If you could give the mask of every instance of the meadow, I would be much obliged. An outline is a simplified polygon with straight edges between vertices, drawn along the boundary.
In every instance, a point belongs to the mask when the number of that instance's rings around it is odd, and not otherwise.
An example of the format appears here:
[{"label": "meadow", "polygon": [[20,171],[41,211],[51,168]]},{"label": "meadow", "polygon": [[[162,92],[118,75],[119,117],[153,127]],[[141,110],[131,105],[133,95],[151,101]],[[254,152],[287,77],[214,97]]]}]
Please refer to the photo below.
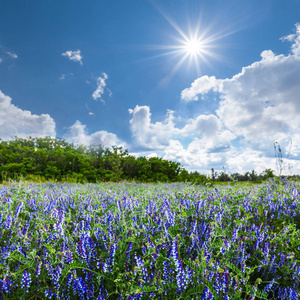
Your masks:
[{"label": "meadow", "polygon": [[210,187],[204,187],[183,183],[161,184],[113,183],[97,184],[41,184],[15,183],[0,186],[0,299],[191,299],[299,299],[300,285],[300,187],[298,183],[286,181],[276,182],[271,180],[263,184],[251,187],[226,185]]}]

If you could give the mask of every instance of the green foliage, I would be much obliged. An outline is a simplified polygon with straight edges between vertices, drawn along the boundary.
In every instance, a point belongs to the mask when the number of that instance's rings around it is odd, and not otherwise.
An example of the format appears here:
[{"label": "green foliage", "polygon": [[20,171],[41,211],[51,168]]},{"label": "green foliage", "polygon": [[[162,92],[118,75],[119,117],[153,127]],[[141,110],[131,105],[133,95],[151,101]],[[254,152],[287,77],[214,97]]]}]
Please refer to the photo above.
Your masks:
[{"label": "green foliage", "polygon": [[258,175],[254,170],[247,172],[243,175],[238,173],[228,174],[224,168],[220,173],[211,168],[211,177],[197,172],[189,172],[182,167],[178,162],[166,160],[158,157],[136,157],[129,155],[128,151],[120,147],[104,148],[98,145],[91,145],[88,147],[81,145],[77,146],[66,142],[65,140],[57,138],[46,137],[44,138],[30,138],[28,139],[16,138],[10,141],[0,141],[0,182],[11,180],[19,181],[24,179],[29,181],[42,182],[50,181],[57,182],[82,183],[92,183],[108,181],[117,182],[124,180],[126,181],[147,182],[162,182],[166,183],[175,182],[190,182],[197,185],[211,186],[216,182],[232,182],[233,185],[238,181],[250,181],[255,184],[275,177],[273,170],[267,169]]},{"label": "green foliage", "polygon": [[115,147],[103,149],[100,145],[93,145],[86,147],[82,145],[78,146],[70,144],[63,140],[49,137],[43,138],[32,138],[26,139],[16,138],[10,141],[0,141],[0,182],[6,181],[10,179],[19,181],[21,178],[31,181],[42,182],[49,181],[77,183],[108,181],[134,180],[144,182],[172,182],[186,180],[188,176],[188,172],[181,168],[179,163],[162,159],[157,157],[148,159],[144,157],[136,158],[128,154],[128,150],[123,150],[122,147]]}]

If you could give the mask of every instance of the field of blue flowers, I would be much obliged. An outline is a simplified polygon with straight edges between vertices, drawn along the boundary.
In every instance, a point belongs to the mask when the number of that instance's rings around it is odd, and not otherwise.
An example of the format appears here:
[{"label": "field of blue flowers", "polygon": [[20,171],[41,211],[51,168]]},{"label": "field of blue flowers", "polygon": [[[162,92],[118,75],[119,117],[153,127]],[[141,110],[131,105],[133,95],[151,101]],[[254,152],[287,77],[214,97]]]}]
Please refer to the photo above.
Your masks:
[{"label": "field of blue flowers", "polygon": [[184,184],[142,184],[126,183],[77,185],[73,184],[13,184],[0,187],[0,299],[200,299],[299,299],[300,285],[300,186],[291,182],[277,183],[270,181],[255,188],[218,187],[205,188]]}]

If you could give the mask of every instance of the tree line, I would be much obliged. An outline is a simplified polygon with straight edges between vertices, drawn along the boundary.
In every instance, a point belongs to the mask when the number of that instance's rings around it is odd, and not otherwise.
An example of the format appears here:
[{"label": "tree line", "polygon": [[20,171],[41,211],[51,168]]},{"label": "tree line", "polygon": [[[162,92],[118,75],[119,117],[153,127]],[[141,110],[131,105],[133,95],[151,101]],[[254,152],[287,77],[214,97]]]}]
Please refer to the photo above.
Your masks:
[{"label": "tree line", "polygon": [[12,141],[0,141],[0,182],[6,181],[9,179],[18,180],[22,178],[35,181],[45,181],[52,180],[62,182],[83,182],[115,181],[124,180],[146,182],[193,182],[201,184],[211,183],[215,181],[254,181],[263,180],[274,176],[273,170],[268,169],[258,176],[254,171],[242,175],[238,173],[229,175],[224,171],[217,173],[213,168],[210,176],[204,175],[197,172],[189,172],[182,167],[179,162],[170,161],[157,157],[135,157],[131,155],[125,150],[120,147],[104,148],[98,145],[94,145],[86,146],[69,143],[62,139],[49,137],[24,139],[15,137]]},{"label": "tree line", "polygon": [[22,177],[26,179],[39,179],[73,182],[91,182],[106,181],[135,180],[145,182],[159,181],[166,182],[182,181],[181,174],[183,169],[178,162],[171,161],[156,157],[149,158],[143,157],[136,157],[129,155],[127,150],[125,150],[120,147],[104,148],[98,145],[91,145],[87,147],[82,145],[77,146],[58,138],[44,137],[46,138],[30,138],[26,139],[18,138],[8,141],[0,141],[0,180],[15,179]]}]

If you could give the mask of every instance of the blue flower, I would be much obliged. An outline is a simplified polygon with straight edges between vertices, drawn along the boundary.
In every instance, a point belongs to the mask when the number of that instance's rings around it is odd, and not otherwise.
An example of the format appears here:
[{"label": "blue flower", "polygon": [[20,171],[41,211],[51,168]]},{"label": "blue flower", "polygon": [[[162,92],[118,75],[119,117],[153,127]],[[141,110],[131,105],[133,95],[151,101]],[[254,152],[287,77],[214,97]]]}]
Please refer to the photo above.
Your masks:
[{"label": "blue flower", "polygon": [[35,272],[36,277],[38,277],[40,275],[42,263],[43,262],[39,261]]},{"label": "blue flower", "polygon": [[274,278],[271,280],[272,281],[268,283],[265,287],[262,292],[266,294],[268,294],[272,287],[274,283],[275,279]]},{"label": "blue flower", "polygon": [[31,277],[30,272],[29,274],[26,270],[23,272],[23,276],[21,282],[21,288],[25,288],[26,292],[30,291],[28,290],[30,287],[31,281]]}]

